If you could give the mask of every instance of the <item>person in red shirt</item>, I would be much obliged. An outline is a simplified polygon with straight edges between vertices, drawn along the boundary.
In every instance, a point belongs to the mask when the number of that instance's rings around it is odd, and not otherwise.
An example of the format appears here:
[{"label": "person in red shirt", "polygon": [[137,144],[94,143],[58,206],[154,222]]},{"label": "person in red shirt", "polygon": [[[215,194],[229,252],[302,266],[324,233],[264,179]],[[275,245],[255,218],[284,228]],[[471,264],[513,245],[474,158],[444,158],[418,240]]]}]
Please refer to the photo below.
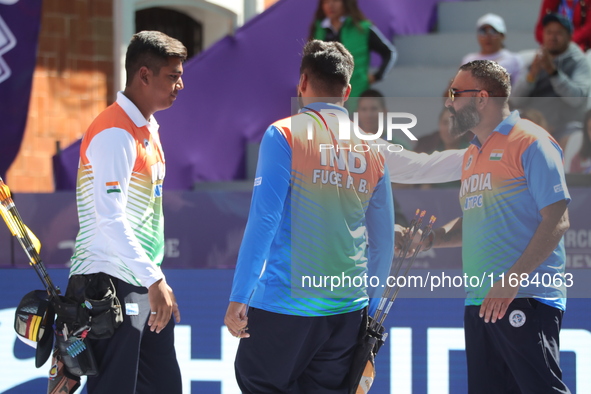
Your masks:
[{"label": "person in red shirt", "polygon": [[535,36],[537,42],[542,43],[542,37],[543,27],[542,20],[547,13],[556,13],[564,15],[572,22],[574,29],[572,37],[572,41],[579,45],[584,52],[591,47],[591,1],[587,0],[543,0],[537,24],[536,23]]}]

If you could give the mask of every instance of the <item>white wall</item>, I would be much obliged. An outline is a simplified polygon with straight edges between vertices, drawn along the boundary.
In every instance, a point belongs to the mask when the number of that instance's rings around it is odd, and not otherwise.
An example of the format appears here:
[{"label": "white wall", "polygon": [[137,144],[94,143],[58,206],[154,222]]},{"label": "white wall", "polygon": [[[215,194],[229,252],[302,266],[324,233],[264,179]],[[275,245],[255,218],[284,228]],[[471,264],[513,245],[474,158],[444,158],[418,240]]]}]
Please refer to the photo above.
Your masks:
[{"label": "white wall", "polygon": [[163,7],[184,13],[202,24],[203,28],[203,49],[206,49],[220,39],[227,35],[232,33],[247,20],[263,11],[264,5],[264,0],[114,0],[113,6],[114,44],[114,90],[121,90],[125,82],[124,60],[127,45],[135,31],[135,11],[155,7]]}]

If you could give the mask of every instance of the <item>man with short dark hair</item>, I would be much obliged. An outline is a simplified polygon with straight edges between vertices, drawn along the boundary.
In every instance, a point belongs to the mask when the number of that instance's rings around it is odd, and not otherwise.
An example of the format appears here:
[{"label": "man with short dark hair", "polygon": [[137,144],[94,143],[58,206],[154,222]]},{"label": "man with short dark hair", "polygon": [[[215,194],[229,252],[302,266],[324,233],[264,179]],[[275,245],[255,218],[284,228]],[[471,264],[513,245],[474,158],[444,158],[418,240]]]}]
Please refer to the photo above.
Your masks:
[{"label": "man with short dark hair", "polygon": [[[494,61],[472,61],[462,66],[452,82],[446,105],[452,114],[451,133],[459,136],[470,131],[476,134],[464,156],[460,202],[464,215],[435,230],[426,242],[425,248],[462,246],[463,265],[467,295],[464,319],[469,394],[570,392],[563,381],[559,361],[559,334],[566,301],[565,254],[563,236],[569,226],[567,207],[570,198],[565,181],[561,149],[555,140],[541,127],[520,117],[518,111],[510,112],[507,101],[510,91],[509,74]],[[473,278],[485,281],[475,286]]]},{"label": "man with short dark hair", "polygon": [[81,146],[77,186],[77,198],[80,229],[71,263],[70,278],[66,296],[75,297],[85,291],[81,286],[94,276],[107,274],[114,285],[123,311],[123,322],[110,338],[89,340],[99,366],[99,376],[89,376],[87,386],[89,394],[96,393],[130,394],[139,393],[182,393],[181,377],[174,347],[174,324],[171,320],[173,313],[177,323],[181,316],[172,290],[168,285],[160,267],[164,254],[164,245],[162,207],[162,187],[165,170],[165,163],[154,113],[170,107],[183,87],[183,63],[187,55],[186,48],[177,40],[157,31],[143,31],[133,36],[126,55],[127,80],[125,90],[117,94],[117,101],[97,116],[84,135]]},{"label": "man with short dark hair", "polygon": [[[543,44],[528,68],[528,72],[523,74],[514,86],[512,99],[512,103],[519,107],[530,107],[538,110],[543,113],[548,122],[551,134],[559,141],[569,133],[569,123],[582,121],[587,102],[587,98],[591,91],[591,68],[586,57],[577,44],[571,41],[573,28],[569,19],[560,14],[548,14],[542,19],[543,29]],[[537,99],[535,98],[553,98],[557,99]]]},{"label": "man with short dark hair", "polygon": [[[347,110],[343,106],[350,92],[349,82],[353,68],[353,58],[339,42],[311,41],[304,47],[297,92],[302,106],[300,114],[276,122],[267,129],[261,144],[250,213],[238,259],[225,322],[233,336],[241,338],[235,362],[237,380],[242,393],[348,393],[348,374],[368,297],[366,284],[331,287],[333,280],[316,285],[326,277],[355,281],[366,274],[378,276],[384,283],[393,257],[394,243],[394,215],[388,171],[385,167],[383,155],[373,148],[365,152],[355,152],[351,146],[364,143],[355,135],[349,140],[339,140],[339,119],[344,117],[349,125]],[[375,311],[377,305],[373,302],[369,313]]]}]

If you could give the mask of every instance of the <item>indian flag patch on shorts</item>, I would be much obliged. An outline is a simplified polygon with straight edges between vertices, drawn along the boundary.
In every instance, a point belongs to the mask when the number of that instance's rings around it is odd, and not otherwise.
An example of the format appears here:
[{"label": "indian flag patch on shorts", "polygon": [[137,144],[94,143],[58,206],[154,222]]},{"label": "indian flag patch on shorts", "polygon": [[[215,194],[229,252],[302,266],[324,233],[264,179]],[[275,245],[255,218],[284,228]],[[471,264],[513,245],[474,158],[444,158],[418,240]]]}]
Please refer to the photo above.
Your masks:
[{"label": "indian flag patch on shorts", "polygon": [[489,160],[494,161],[498,161],[502,158],[504,151],[503,149],[493,149],[491,152],[489,159]]},{"label": "indian flag patch on shorts", "polygon": [[106,183],[106,187],[107,193],[121,193],[120,185],[119,182],[115,182],[117,181],[113,182],[108,182]]}]

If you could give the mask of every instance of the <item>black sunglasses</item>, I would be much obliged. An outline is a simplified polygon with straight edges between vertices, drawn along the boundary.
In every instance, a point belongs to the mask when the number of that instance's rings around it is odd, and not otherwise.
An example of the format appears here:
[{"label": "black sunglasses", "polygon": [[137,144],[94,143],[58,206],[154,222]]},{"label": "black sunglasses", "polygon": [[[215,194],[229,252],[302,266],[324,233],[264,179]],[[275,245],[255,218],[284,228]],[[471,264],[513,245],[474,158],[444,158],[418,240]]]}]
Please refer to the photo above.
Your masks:
[{"label": "black sunglasses", "polygon": [[483,90],[484,89],[475,89],[461,90],[457,90],[453,88],[451,88],[447,91],[449,92],[449,97],[452,102],[454,101],[456,95],[463,93],[470,92],[479,92]]}]

